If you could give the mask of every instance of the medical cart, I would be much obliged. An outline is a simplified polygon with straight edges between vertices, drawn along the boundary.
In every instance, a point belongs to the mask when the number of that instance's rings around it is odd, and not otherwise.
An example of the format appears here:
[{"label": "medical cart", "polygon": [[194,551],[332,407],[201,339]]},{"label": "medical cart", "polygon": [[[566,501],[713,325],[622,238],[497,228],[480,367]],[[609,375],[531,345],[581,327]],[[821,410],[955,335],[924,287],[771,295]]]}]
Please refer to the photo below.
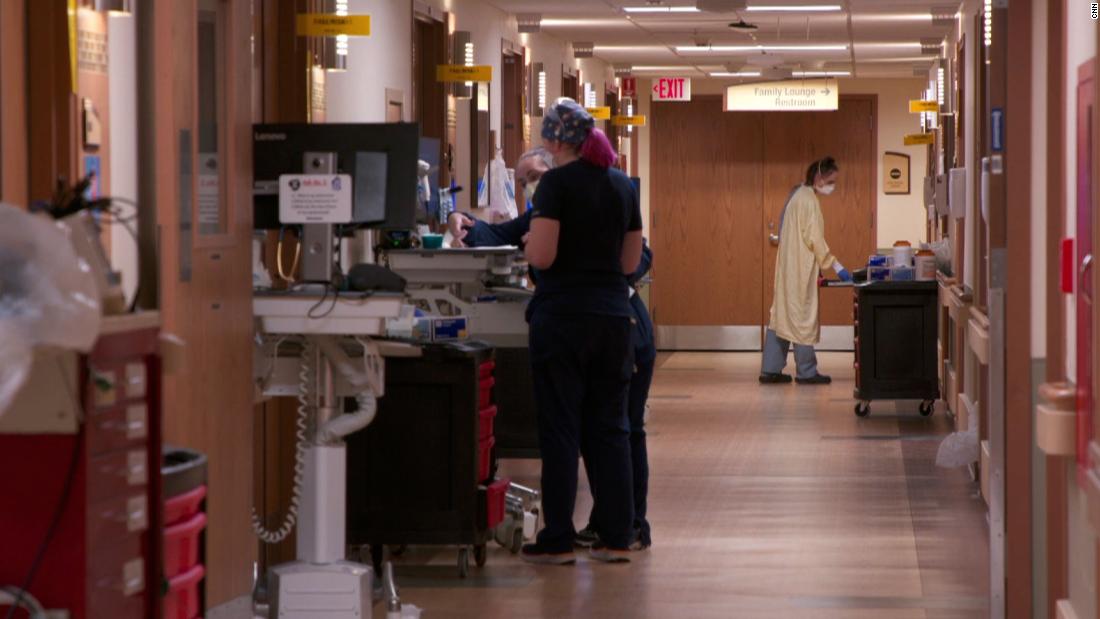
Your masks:
[{"label": "medical cart", "polygon": [[875,400],[921,400],[919,411],[922,416],[929,416],[934,412],[935,402],[940,397],[937,368],[937,330],[938,293],[936,281],[877,281],[854,285],[855,375],[855,414],[861,418],[869,415],[871,402]]}]

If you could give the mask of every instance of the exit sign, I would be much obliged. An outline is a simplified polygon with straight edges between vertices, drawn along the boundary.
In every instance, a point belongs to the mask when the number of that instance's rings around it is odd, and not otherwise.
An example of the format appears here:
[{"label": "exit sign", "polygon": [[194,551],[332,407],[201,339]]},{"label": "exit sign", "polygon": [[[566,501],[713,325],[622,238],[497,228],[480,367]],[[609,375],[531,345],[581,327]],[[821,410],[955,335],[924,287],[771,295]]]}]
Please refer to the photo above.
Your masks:
[{"label": "exit sign", "polygon": [[652,88],[652,96],[655,101],[691,101],[691,82],[690,78],[671,78],[659,78],[654,80]]}]

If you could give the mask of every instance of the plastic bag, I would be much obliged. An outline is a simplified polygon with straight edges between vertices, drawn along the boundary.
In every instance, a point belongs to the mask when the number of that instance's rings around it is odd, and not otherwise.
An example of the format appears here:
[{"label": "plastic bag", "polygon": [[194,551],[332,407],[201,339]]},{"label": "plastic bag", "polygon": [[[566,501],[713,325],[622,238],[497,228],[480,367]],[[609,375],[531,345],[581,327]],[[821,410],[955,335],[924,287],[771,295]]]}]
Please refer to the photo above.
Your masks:
[{"label": "plastic bag", "polygon": [[515,189],[502,155],[499,151],[496,156],[490,164],[489,210],[492,222],[512,220],[518,217],[518,210],[515,201]]},{"label": "plastic bag", "polygon": [[944,468],[954,468],[966,466],[979,460],[980,454],[978,431],[976,427],[969,430],[950,434],[941,442],[936,459],[937,466]]},{"label": "plastic bag", "polygon": [[92,348],[99,334],[102,312],[100,298],[91,266],[86,260],[76,254],[66,225],[43,216],[33,215],[12,206],[0,204],[0,416],[5,412],[29,375],[35,346],[45,345],[87,352]]}]

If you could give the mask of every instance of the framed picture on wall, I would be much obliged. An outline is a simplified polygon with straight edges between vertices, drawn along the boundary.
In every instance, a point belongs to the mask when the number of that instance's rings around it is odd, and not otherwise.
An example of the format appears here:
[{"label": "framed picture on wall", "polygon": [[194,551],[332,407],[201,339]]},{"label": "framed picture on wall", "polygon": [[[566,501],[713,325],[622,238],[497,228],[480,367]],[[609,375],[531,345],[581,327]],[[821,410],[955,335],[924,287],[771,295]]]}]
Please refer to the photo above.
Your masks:
[{"label": "framed picture on wall", "polygon": [[885,152],[883,166],[884,176],[884,192],[888,195],[910,195],[910,155],[894,152]]}]

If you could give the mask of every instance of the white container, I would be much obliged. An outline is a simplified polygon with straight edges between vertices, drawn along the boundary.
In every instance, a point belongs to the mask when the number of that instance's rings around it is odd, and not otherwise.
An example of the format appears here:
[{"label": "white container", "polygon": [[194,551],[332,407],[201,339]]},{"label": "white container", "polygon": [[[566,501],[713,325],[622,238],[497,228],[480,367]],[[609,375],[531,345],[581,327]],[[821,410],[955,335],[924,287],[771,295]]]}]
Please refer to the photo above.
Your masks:
[{"label": "white container", "polygon": [[936,257],[933,251],[927,250],[920,250],[915,257],[916,281],[931,281],[936,279],[937,269]]},{"label": "white container", "polygon": [[910,243],[906,241],[899,241],[894,244],[893,251],[893,262],[891,266],[898,267],[911,267],[913,264],[913,249]]}]

